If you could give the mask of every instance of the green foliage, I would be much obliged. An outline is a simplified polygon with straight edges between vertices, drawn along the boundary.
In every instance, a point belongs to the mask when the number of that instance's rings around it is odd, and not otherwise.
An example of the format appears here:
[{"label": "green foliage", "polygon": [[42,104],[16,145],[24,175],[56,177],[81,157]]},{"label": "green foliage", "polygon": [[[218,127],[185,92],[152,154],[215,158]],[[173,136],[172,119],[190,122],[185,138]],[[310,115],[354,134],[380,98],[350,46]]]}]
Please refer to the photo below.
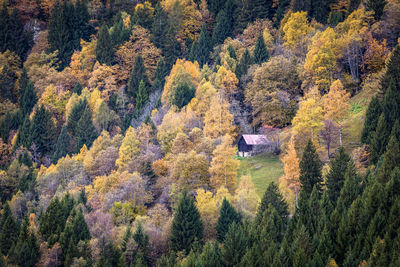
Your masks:
[{"label": "green foliage", "polygon": [[139,89],[136,98],[136,107],[135,105],[136,110],[140,111],[146,103],[148,100],[148,94],[147,96],[148,89],[147,89],[145,84],[143,80],[141,80],[139,85]]},{"label": "green foliage", "polygon": [[67,127],[64,125],[61,130],[60,134],[55,145],[54,151],[52,157],[52,161],[55,163],[57,163],[58,159],[59,159],[67,155],[69,146],[70,146],[70,139],[69,135],[67,131]]},{"label": "green foliage", "polygon": [[89,148],[97,137],[97,131],[94,126],[93,124],[92,117],[92,113],[89,107],[86,107],[83,112],[79,120],[76,125],[76,150],[78,153],[84,144]]},{"label": "green foliage", "polygon": [[382,108],[379,100],[378,97],[374,97],[371,101],[366,112],[364,125],[361,136],[361,142],[365,144],[369,144],[371,141],[372,133],[376,130],[380,114],[381,114],[382,110]]},{"label": "green foliage", "polygon": [[264,212],[266,211],[269,205],[271,205],[274,207],[281,218],[286,221],[289,214],[288,210],[288,206],[283,197],[280,193],[278,187],[273,181],[267,188],[263,196],[257,212],[256,221],[256,222],[260,222]]},{"label": "green foliage", "polygon": [[165,77],[169,74],[169,70],[165,62],[164,58],[161,57],[157,64],[157,67],[155,73],[155,77],[153,85],[153,91],[163,89],[163,88],[165,84]]},{"label": "green foliage", "polygon": [[77,103],[73,106],[71,111],[68,117],[67,123],[67,127],[68,131],[70,131],[73,136],[76,136],[77,132],[77,125],[84,111],[84,110],[89,108],[86,98],[83,100],[80,99],[78,103]]},{"label": "green foliage", "polygon": [[218,14],[216,18],[216,23],[212,36],[212,43],[215,45],[223,43],[225,39],[231,35],[232,31],[232,26],[230,23],[231,21],[227,14],[226,10],[222,9]]},{"label": "green foliage", "polygon": [[46,109],[43,104],[38,108],[37,108],[31,122],[30,141],[36,146],[37,150],[41,155],[45,155],[52,151],[54,143],[55,130],[55,126],[53,122],[51,112]]},{"label": "green foliage", "polygon": [[168,21],[168,17],[166,13],[163,9],[161,5],[161,2],[157,2],[157,3],[154,10],[154,18],[151,31],[152,31],[152,41],[156,46],[164,51],[165,47],[165,38],[169,29]]},{"label": "green foliage", "polygon": [[201,67],[209,61],[209,54],[212,48],[211,45],[212,42],[208,32],[205,24],[203,24],[200,34],[199,39],[193,42],[190,53],[190,57],[189,57],[191,61],[197,61]]},{"label": "green foliage", "polygon": [[396,166],[400,166],[400,150],[399,143],[398,139],[394,136],[392,135],[390,138],[384,157],[382,165],[379,169],[378,174],[378,181],[384,184],[390,179],[390,176],[393,170]]},{"label": "green foliage", "polygon": [[[391,55],[387,63],[387,66],[386,71],[382,79],[381,86],[382,84],[382,90],[386,90],[389,86],[392,80],[394,83],[395,87],[399,88],[400,84],[400,44],[399,44],[392,50]],[[380,2],[382,1],[377,1]]]},{"label": "green foliage", "polygon": [[78,82],[77,82],[74,87],[73,92],[77,94],[79,96],[80,96],[82,92],[82,88],[83,89],[81,84]]},{"label": "green foliage", "polygon": [[113,63],[114,59],[113,43],[114,41],[110,36],[108,28],[106,25],[102,25],[99,31],[99,33],[96,46],[96,57],[97,61],[101,64],[111,65]]},{"label": "green foliage", "polygon": [[336,201],[339,196],[341,190],[343,186],[345,178],[345,174],[348,164],[351,159],[349,155],[346,154],[343,147],[341,147],[338,153],[335,157],[331,162],[329,171],[326,177],[326,184],[329,196],[332,203],[336,203]]},{"label": "green foliage", "polygon": [[0,74],[0,100],[4,101],[9,100],[13,102],[16,102],[16,96],[14,92],[14,88],[17,77],[15,73],[10,69],[8,65],[6,65],[2,67]]},{"label": "green foliage", "polygon": [[217,224],[216,228],[217,230],[217,240],[222,243],[224,241],[226,233],[227,233],[230,226],[233,222],[240,223],[241,221],[241,216],[228,201],[224,198],[220,209],[220,213]]},{"label": "green foliage", "polygon": [[385,6],[387,2],[386,0],[366,0],[366,9],[374,12],[374,18],[377,20],[379,20],[383,14],[383,11]]},{"label": "green foliage", "polygon": [[[112,42],[112,47],[117,48],[125,42],[129,40],[130,34],[130,28],[126,29],[125,27],[120,13],[119,13],[115,22],[111,29],[110,36],[110,38]],[[108,45],[103,46],[108,49],[109,49]],[[112,53],[112,50],[106,52],[111,53]]]},{"label": "green foliage", "polygon": [[202,241],[203,237],[203,227],[199,212],[198,211],[193,199],[186,191],[184,191],[177,205],[172,223],[170,239],[171,245],[171,249],[176,252],[183,251],[187,254],[189,253],[191,248],[195,241]]},{"label": "green foliage", "polygon": [[127,91],[130,96],[134,98],[136,98],[139,90],[139,86],[141,81],[143,81],[146,87],[146,88],[150,88],[150,83],[147,76],[146,71],[144,64],[144,62],[141,54],[138,54],[135,59],[134,66],[131,73],[128,83],[127,87]]},{"label": "green foliage", "polygon": [[195,95],[195,91],[196,91],[195,87],[187,83],[182,83],[177,86],[174,92],[172,99],[172,104],[179,108],[180,109],[187,105],[190,101]]},{"label": "green foliage", "polygon": [[1,227],[0,238],[0,250],[2,254],[7,255],[10,249],[11,249],[15,242],[17,242],[19,231],[19,226],[11,212],[11,211],[9,206],[7,202],[3,210],[3,214],[1,218],[0,227]]},{"label": "green foliage", "polygon": [[248,69],[251,64],[252,64],[252,59],[249,50],[246,48],[245,52],[243,53],[238,65],[236,69],[236,73],[235,73],[238,78],[241,79],[242,76],[247,74]]},{"label": "green foliage", "polygon": [[65,223],[65,219],[63,215],[59,199],[56,197],[51,200],[51,201],[45,212],[41,218],[39,230],[41,234],[48,242],[51,247],[58,239],[60,234],[64,227]]},{"label": "green foliage", "polygon": [[243,255],[244,255],[246,250],[247,242],[243,229],[241,225],[233,222],[229,227],[224,240],[222,252],[222,260],[225,266],[235,266],[239,264]]},{"label": "green foliage", "polygon": [[198,257],[198,261],[201,266],[208,267],[222,267],[221,254],[221,250],[217,242],[212,242],[208,241],[204,246],[202,252]]},{"label": "green foliage", "polygon": [[264,62],[268,61],[269,57],[269,54],[266,48],[266,47],[263,36],[264,35],[260,34],[257,39],[253,55],[253,62],[257,64],[261,64]]},{"label": "green foliage", "polygon": [[317,189],[320,193],[322,189],[322,176],[321,172],[322,166],[321,162],[314,146],[311,140],[309,140],[304,150],[302,158],[300,162],[300,177],[299,177],[301,185],[301,190],[304,191],[306,196],[310,195],[315,185]]},{"label": "green foliage", "polygon": [[351,204],[357,197],[360,193],[360,181],[355,169],[354,162],[350,161],[347,166],[346,172],[344,178],[345,176],[344,184],[340,192],[339,199],[338,197],[337,204],[337,208],[338,210],[341,214],[347,211]]},{"label": "green foliage", "polygon": [[371,138],[370,149],[371,147],[371,160],[373,163],[377,163],[380,157],[384,152],[391,132],[390,124],[387,121],[384,113],[382,113],[379,118],[376,129],[376,131],[372,133]]}]

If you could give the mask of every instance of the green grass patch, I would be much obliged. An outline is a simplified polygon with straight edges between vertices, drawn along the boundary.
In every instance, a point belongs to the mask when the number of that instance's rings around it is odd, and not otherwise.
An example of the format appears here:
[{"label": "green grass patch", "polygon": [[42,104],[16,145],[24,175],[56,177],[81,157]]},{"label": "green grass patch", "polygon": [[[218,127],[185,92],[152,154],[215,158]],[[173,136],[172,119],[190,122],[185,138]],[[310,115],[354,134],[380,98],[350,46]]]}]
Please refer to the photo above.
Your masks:
[{"label": "green grass patch", "polygon": [[250,175],[254,184],[256,188],[257,193],[261,198],[269,184],[272,182],[278,183],[278,179],[284,174],[283,169],[283,165],[278,156],[262,154],[253,157],[243,158],[238,158],[240,162],[240,166],[238,174],[239,180],[242,175]]},{"label": "green grass patch", "polygon": [[357,114],[364,110],[365,107],[361,105],[358,103],[354,103],[351,105],[350,112],[353,114]]}]

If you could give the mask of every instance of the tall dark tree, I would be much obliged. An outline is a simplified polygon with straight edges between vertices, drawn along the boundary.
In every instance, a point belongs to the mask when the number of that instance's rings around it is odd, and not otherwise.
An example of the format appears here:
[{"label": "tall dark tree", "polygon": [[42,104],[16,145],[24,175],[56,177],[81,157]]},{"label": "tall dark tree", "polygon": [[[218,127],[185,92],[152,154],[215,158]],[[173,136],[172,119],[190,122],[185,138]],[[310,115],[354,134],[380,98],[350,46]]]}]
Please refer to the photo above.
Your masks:
[{"label": "tall dark tree", "polygon": [[165,58],[160,58],[159,62],[158,60],[157,69],[156,67],[154,82],[152,88],[153,86],[153,91],[163,89],[165,82],[165,78],[168,74],[169,71],[164,59]]},{"label": "tall dark tree", "polygon": [[73,106],[71,111],[68,117],[67,124],[67,129],[71,132],[73,136],[76,136],[76,130],[77,124],[83,113],[86,108],[89,108],[86,98],[83,100],[81,100]]},{"label": "tall dark tree", "polygon": [[312,14],[312,1],[310,0],[292,0],[290,6],[291,6],[291,10],[294,12],[302,11],[306,11],[310,17]]},{"label": "tall dark tree", "polygon": [[371,140],[370,144],[371,152],[371,160],[373,163],[377,163],[380,157],[384,152],[386,148],[387,143],[390,136],[391,130],[391,126],[386,119],[385,115],[386,114],[382,113],[379,118],[376,129],[376,131],[371,134]]},{"label": "tall dark tree", "polygon": [[250,0],[249,3],[251,7],[251,21],[255,21],[257,19],[272,19],[275,13],[274,1],[272,0]]},{"label": "tall dark tree", "polygon": [[328,194],[330,199],[332,203],[336,203],[336,201],[339,196],[341,189],[343,186],[345,178],[345,174],[347,167],[348,163],[351,159],[349,155],[345,153],[344,149],[345,148],[341,147],[338,153],[335,157],[331,162],[329,171],[326,178],[326,185],[328,190]]},{"label": "tall dark tree", "polygon": [[171,249],[176,252],[181,251],[185,251],[188,255],[193,244],[196,240],[201,242],[203,238],[203,227],[199,212],[198,211],[193,199],[186,191],[184,191],[177,205],[172,223],[170,239],[171,245]]},{"label": "tall dark tree", "polygon": [[367,10],[375,12],[374,13],[374,18],[379,21],[383,13],[384,8],[387,3],[387,1],[385,0],[367,0],[366,2],[366,6]]},{"label": "tall dark tree", "polygon": [[36,93],[35,93],[33,84],[29,79],[27,75],[26,69],[24,68],[20,78],[19,79],[19,85],[20,105],[21,109],[24,116],[30,113],[37,102],[37,98]]},{"label": "tall dark tree", "polygon": [[142,80],[146,86],[146,88],[149,88],[150,83],[148,78],[144,64],[143,58],[142,58],[141,54],[138,54],[135,59],[134,66],[131,73],[128,83],[128,88],[127,86],[128,94],[135,99],[138,92],[140,83]]},{"label": "tall dark tree", "polygon": [[19,230],[19,226],[17,222],[12,214],[8,204],[7,202],[4,208],[0,226],[1,226],[0,239],[0,250],[2,254],[7,255],[10,249],[16,242],[18,238]]},{"label": "tall dark tree", "polygon": [[187,105],[190,101],[195,95],[195,88],[192,84],[186,83],[182,83],[177,86],[174,92],[172,100],[172,104],[174,105],[180,109]]},{"label": "tall dark tree", "polygon": [[120,13],[119,13],[112,28],[110,35],[111,41],[112,39],[112,44],[114,48],[117,48],[125,42],[129,40],[130,34],[130,29],[125,28],[125,26],[122,18]]},{"label": "tall dark tree", "polygon": [[154,17],[152,27],[152,40],[153,42],[156,46],[164,51],[166,42],[165,38],[167,34],[169,28],[168,21],[168,17],[166,13],[163,9],[161,5],[161,2],[158,2],[155,7],[154,12]]},{"label": "tall dark tree", "polygon": [[225,1],[223,0],[207,0],[208,8],[211,13],[214,14],[214,17],[217,17],[217,13],[218,15],[223,8],[225,3]]},{"label": "tall dark tree", "polygon": [[63,215],[62,210],[59,199],[56,197],[51,200],[51,201],[44,214],[40,219],[40,223],[39,230],[41,234],[48,242],[50,246],[54,244],[58,239],[64,227],[65,223],[65,219]]},{"label": "tall dark tree", "polygon": [[237,56],[235,51],[232,45],[229,45],[227,49],[229,56],[233,59],[237,60]]},{"label": "tall dark tree", "polygon": [[106,25],[102,25],[100,29],[98,38],[96,46],[96,58],[99,62],[101,64],[111,65],[114,61],[113,42],[109,34],[109,31],[107,26]]},{"label": "tall dark tree", "polygon": [[78,82],[77,82],[74,87],[73,92],[77,94],[79,96],[80,96],[82,92],[82,88],[83,89],[81,84]]},{"label": "tall dark tree", "polygon": [[395,80],[394,79],[390,80],[389,85],[385,93],[384,98],[382,102],[382,110],[385,116],[385,118],[391,129],[395,122],[400,116],[400,96],[399,89],[400,87],[396,87]]},{"label": "tall dark tree", "polygon": [[241,219],[240,215],[229,202],[224,198],[220,209],[220,213],[217,224],[216,228],[217,230],[217,240],[222,243],[229,228],[229,227],[233,222],[240,223]]},{"label": "tall dark tree", "polygon": [[31,144],[31,122],[29,118],[29,116],[26,116],[22,125],[19,130],[16,143],[16,146],[22,145],[26,148],[30,148]]},{"label": "tall dark tree", "polygon": [[379,117],[382,111],[382,109],[381,104],[378,97],[376,95],[371,101],[366,112],[366,115],[364,125],[361,136],[361,142],[365,144],[369,144],[371,140],[371,136],[372,134],[376,129],[378,123]]},{"label": "tall dark tree", "polygon": [[67,155],[69,146],[70,146],[70,139],[69,135],[67,131],[67,127],[64,125],[61,130],[60,134],[55,145],[54,152],[53,151],[52,159],[53,163],[57,163],[58,159],[59,159]]},{"label": "tall dark tree", "polygon": [[38,152],[44,155],[52,151],[54,144],[55,139],[54,137],[56,129],[52,119],[52,113],[46,109],[43,104],[38,108],[37,108],[33,117],[31,125],[31,130],[30,141],[36,145]]},{"label": "tall dark tree", "polygon": [[258,37],[254,51],[253,58],[253,62],[257,64],[261,64],[264,62],[268,61],[269,57],[268,51],[267,51],[263,36],[261,33]]},{"label": "tall dark tree", "polygon": [[392,171],[393,171],[396,166],[400,166],[400,148],[398,139],[394,136],[392,135],[390,138],[384,157],[382,164],[378,171],[378,181],[384,184],[390,179]]},{"label": "tall dark tree", "polygon": [[246,49],[242,55],[242,56],[236,69],[236,75],[239,79],[244,75],[246,75],[249,67],[252,63],[252,59],[249,51],[246,47]]},{"label": "tall dark tree", "polygon": [[8,65],[6,65],[2,67],[0,74],[0,100],[4,101],[8,100],[14,103],[18,100],[14,91],[15,81],[16,83],[17,78],[16,74],[12,71]]},{"label": "tall dark tree", "polygon": [[208,267],[222,267],[221,252],[221,250],[217,242],[207,242],[204,246],[202,252],[199,256],[199,262],[201,262],[201,266]]},{"label": "tall dark tree", "polygon": [[256,221],[260,221],[260,220],[263,215],[264,211],[266,211],[269,205],[271,205],[275,208],[278,213],[280,217],[286,220],[289,214],[288,210],[288,206],[283,197],[280,193],[278,187],[275,183],[271,183],[267,188],[264,194],[258,209],[257,214]]},{"label": "tall dark tree", "polygon": [[[382,90],[385,91],[389,86],[391,81],[394,81],[394,84],[397,89],[400,87],[400,44],[398,44],[392,51],[389,59],[387,65],[386,71],[382,79]],[[380,2],[382,1],[377,1]]]},{"label": "tall dark tree", "polygon": [[223,43],[225,39],[231,35],[232,31],[231,19],[229,18],[225,9],[222,9],[218,14],[217,18],[216,19],[216,23],[212,36],[212,41],[213,45],[215,45]]},{"label": "tall dark tree", "polygon": [[345,179],[344,184],[340,192],[340,193],[339,197],[337,201],[337,211],[341,214],[342,214],[347,211],[354,200],[359,196],[360,192],[360,180],[358,175],[357,175],[355,167],[353,162],[351,161],[350,161],[347,167],[345,175]]},{"label": "tall dark tree", "polygon": [[278,28],[280,24],[280,23],[290,6],[290,4],[291,0],[280,0],[277,8],[275,13],[276,19],[275,24]]},{"label": "tall dark tree", "polygon": [[145,84],[143,80],[141,80],[139,86],[138,92],[135,99],[136,103],[135,107],[138,111],[142,109],[145,104],[147,103],[148,99],[148,89],[147,89]]},{"label": "tall dark tree", "polygon": [[222,259],[226,267],[227,266],[237,266],[240,262],[242,257],[245,253],[247,244],[247,241],[243,229],[241,225],[233,222],[229,227],[224,240],[222,252]]},{"label": "tall dark tree", "polygon": [[321,23],[326,24],[329,16],[330,10],[330,5],[335,1],[329,0],[315,0],[311,1],[312,14],[309,15],[311,16]]},{"label": "tall dark tree", "polygon": [[192,61],[193,60],[195,60],[200,64],[198,65],[202,66],[207,63],[208,63],[210,50],[211,50],[211,37],[210,37],[205,24],[203,24],[200,34],[199,39],[193,43],[192,47],[192,51],[190,52]]},{"label": "tall dark tree", "polygon": [[97,137],[97,131],[93,124],[92,117],[92,113],[89,107],[87,107],[83,112],[76,126],[76,150],[79,152],[83,145],[85,145],[89,148],[93,142]]},{"label": "tall dark tree", "polygon": [[321,162],[314,146],[311,140],[309,140],[304,150],[302,158],[300,162],[300,177],[299,177],[301,185],[301,190],[305,192],[308,197],[311,193],[314,186],[316,186],[317,190],[321,193],[322,185],[322,176],[321,172],[322,166]]}]

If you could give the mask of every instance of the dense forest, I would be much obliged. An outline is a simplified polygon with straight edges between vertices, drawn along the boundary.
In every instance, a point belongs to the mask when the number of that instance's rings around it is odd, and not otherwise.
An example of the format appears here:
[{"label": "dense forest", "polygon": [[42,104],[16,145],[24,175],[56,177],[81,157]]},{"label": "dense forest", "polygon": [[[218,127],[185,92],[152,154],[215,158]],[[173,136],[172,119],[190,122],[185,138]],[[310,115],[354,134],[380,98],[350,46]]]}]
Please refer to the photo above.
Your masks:
[{"label": "dense forest", "polygon": [[[21,0],[0,0],[0,266],[217,266],[330,266],[400,266],[400,0]],[[258,152],[264,157],[279,156],[283,175],[273,183],[263,182],[262,193],[250,173],[244,173],[236,143],[243,134],[263,134],[270,142]]]}]

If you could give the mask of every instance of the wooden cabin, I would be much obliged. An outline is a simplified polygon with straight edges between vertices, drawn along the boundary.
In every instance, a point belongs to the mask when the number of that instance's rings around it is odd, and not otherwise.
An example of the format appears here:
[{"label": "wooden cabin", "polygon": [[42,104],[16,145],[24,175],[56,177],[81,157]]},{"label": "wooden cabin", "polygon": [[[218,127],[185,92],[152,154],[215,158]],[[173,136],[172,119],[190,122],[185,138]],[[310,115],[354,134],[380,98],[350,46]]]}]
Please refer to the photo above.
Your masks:
[{"label": "wooden cabin", "polygon": [[270,144],[268,137],[265,135],[242,135],[239,140],[238,143],[238,155],[241,157],[246,157],[251,156],[262,150],[267,148]]}]

